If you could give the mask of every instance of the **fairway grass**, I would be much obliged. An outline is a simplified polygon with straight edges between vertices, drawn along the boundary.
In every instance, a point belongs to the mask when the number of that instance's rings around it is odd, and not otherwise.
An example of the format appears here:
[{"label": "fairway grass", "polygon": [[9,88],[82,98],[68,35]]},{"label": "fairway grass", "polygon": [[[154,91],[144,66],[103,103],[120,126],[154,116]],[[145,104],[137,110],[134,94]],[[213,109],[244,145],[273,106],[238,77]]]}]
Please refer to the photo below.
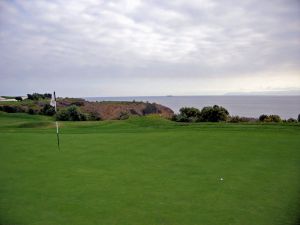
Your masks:
[{"label": "fairway grass", "polygon": [[61,151],[57,148],[55,125],[50,117],[0,113],[0,225],[86,225],[95,224],[112,225],[291,225],[295,225],[299,222],[300,202],[300,125],[200,123],[187,125],[173,122],[154,116],[134,118],[123,121],[81,122],[61,122]]}]

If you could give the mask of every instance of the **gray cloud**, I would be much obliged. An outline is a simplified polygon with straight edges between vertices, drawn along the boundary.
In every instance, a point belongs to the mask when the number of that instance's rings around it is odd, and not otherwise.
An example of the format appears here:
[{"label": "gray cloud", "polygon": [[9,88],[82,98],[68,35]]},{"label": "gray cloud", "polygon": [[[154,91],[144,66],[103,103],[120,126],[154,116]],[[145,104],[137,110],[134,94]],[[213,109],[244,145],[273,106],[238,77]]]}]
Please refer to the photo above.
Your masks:
[{"label": "gray cloud", "polygon": [[[224,91],[235,91],[241,84],[248,90],[258,90],[266,88],[286,88],[295,87],[295,81],[300,84],[300,3],[296,0],[282,1],[284,0],[266,1],[248,0],[238,3],[228,0],[224,1],[194,0],[187,1],[177,0],[164,2],[158,1],[123,0],[107,1],[94,0],[68,1],[7,1],[0,1],[0,62],[1,94],[7,94],[42,89],[59,89],[63,95],[79,95],[76,89],[80,89],[81,95],[143,95],[145,92],[152,95],[163,94],[165,90],[181,94],[188,93],[202,93],[202,90],[220,91],[218,82],[222,83]],[[268,82],[275,77],[277,81],[267,85],[248,86],[245,82],[251,76],[254,83],[260,81]],[[232,87],[232,79],[241,82]],[[136,88],[136,86],[145,86],[147,90]],[[112,85],[119,88],[106,88]],[[184,83],[183,88],[177,83]],[[170,83],[174,88],[167,88]]]}]

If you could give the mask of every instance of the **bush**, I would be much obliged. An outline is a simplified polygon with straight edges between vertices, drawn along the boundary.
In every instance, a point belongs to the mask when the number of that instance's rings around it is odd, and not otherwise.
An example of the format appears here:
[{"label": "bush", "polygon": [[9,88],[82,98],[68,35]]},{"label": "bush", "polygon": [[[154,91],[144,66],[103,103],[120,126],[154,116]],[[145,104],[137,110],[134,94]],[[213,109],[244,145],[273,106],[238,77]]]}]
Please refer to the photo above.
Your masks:
[{"label": "bush", "polygon": [[282,121],[280,117],[281,116],[275,115],[267,115],[263,114],[259,117],[259,121],[264,122],[280,122]]},{"label": "bush", "polygon": [[176,113],[172,118],[172,120],[179,122],[193,122],[197,121],[200,115],[200,110],[196,108],[192,107],[184,107],[179,110],[180,112],[180,113],[176,115]]},{"label": "bush", "polygon": [[53,96],[52,95],[48,93],[42,94],[36,93],[32,93],[34,94],[27,94],[28,99],[31,100],[47,99],[49,99]]},{"label": "bush", "polygon": [[199,120],[201,122],[214,122],[227,121],[227,120],[229,116],[229,112],[224,108],[221,106],[215,105],[212,107],[205,107],[201,110]]},{"label": "bush", "polygon": [[9,113],[15,113],[20,112],[19,108],[17,106],[3,105],[1,108],[2,111]]},{"label": "bush", "polygon": [[87,116],[85,114],[81,113],[80,109],[76,106],[73,105],[69,107],[61,110],[59,111],[58,112],[56,115],[57,120],[66,121],[83,121],[87,120]]},{"label": "bush", "polygon": [[181,115],[180,119],[183,120],[187,119],[189,121],[197,121],[200,116],[200,110],[196,108],[192,107],[184,107],[180,109],[180,115]]},{"label": "bush", "polygon": [[281,122],[281,119],[279,115],[270,115],[269,117],[272,123],[273,122]]},{"label": "bush", "polygon": [[80,106],[78,107],[83,106],[84,106],[84,101],[75,101],[71,103],[71,105]]},{"label": "bush", "polygon": [[297,120],[293,118],[289,118],[286,122],[290,123],[294,123],[298,121]]},{"label": "bush", "polygon": [[263,114],[259,116],[259,121],[264,122],[269,121],[269,117],[270,116]]},{"label": "bush", "polygon": [[131,115],[139,115],[139,113],[135,110],[134,109],[130,109],[129,111]]},{"label": "bush", "polygon": [[62,121],[69,121],[70,119],[69,112],[68,114],[67,109],[63,109],[59,110],[56,114],[56,119]]},{"label": "bush", "polygon": [[[205,107],[200,111],[199,109],[192,107],[184,107],[180,109],[180,113],[172,117],[172,120],[180,122],[212,122],[227,121],[229,116],[229,112],[224,108],[220,106],[215,105],[212,107]],[[238,117],[234,117],[232,121],[232,122],[237,121],[235,122],[239,122],[240,118]]]},{"label": "bush", "polygon": [[52,94],[48,93],[45,93],[43,96],[45,97],[43,98],[50,99],[52,98]]},{"label": "bush", "polygon": [[18,101],[22,101],[23,100],[22,97],[19,96],[14,98]]},{"label": "bush", "polygon": [[172,118],[173,121],[182,122],[191,122],[191,120],[185,115],[179,114],[175,114]]},{"label": "bush", "polygon": [[42,109],[41,108],[40,114],[49,116],[53,116],[55,113],[55,108],[49,104],[45,104]]},{"label": "bush", "polygon": [[148,103],[147,101],[146,106],[143,110],[142,113],[143,111],[143,115],[158,113],[160,113],[160,112],[156,106],[156,104],[154,103]]},{"label": "bush", "polygon": [[129,113],[127,112],[121,112],[119,116],[119,120],[125,120],[129,118]]},{"label": "bush", "polygon": [[229,118],[229,122],[234,123],[239,123],[240,121],[240,117],[238,116],[233,116]]},{"label": "bush", "polygon": [[83,121],[87,119],[86,115],[82,113],[81,113],[79,108],[75,106],[70,106],[69,108],[68,106],[67,112],[68,110],[71,119],[69,120],[76,121]]},{"label": "bush", "polygon": [[33,115],[38,114],[38,110],[32,109],[34,108],[29,108],[28,110],[28,114],[29,114]]},{"label": "bush", "polygon": [[98,111],[92,111],[94,112],[90,112],[89,115],[88,120],[97,121],[102,120],[100,113],[96,112]]}]

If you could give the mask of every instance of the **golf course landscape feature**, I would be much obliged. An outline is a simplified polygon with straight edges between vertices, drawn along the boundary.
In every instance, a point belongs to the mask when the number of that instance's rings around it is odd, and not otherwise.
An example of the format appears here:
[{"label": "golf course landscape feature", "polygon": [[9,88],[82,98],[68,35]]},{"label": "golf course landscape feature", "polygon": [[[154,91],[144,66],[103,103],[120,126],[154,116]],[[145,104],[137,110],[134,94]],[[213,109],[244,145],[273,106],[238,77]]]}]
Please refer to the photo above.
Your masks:
[{"label": "golf course landscape feature", "polygon": [[50,117],[17,113],[11,114],[0,112],[0,225],[7,225],[88,225],[92,224],[139,225],[265,225],[295,225],[299,223],[300,201],[300,124],[231,123],[177,123],[158,116],[131,117],[127,120],[103,121],[60,122],[61,151],[57,147],[54,118]]}]

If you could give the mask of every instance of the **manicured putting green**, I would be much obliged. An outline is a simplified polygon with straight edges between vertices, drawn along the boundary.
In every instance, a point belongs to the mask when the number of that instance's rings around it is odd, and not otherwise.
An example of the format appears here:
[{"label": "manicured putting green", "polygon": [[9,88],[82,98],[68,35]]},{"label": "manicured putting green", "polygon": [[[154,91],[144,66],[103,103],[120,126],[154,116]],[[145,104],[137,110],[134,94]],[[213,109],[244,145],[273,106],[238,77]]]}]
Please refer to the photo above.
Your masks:
[{"label": "manicured putting green", "polygon": [[279,225],[286,224],[295,225],[299,221],[300,201],[300,129],[299,125],[199,124],[186,125],[175,123],[156,117],[133,118],[125,121],[87,122],[61,122],[61,151],[57,150],[55,128],[52,120],[47,117],[0,113],[0,224],[29,225],[87,225],[91,224],[142,225],[264,225]]}]

